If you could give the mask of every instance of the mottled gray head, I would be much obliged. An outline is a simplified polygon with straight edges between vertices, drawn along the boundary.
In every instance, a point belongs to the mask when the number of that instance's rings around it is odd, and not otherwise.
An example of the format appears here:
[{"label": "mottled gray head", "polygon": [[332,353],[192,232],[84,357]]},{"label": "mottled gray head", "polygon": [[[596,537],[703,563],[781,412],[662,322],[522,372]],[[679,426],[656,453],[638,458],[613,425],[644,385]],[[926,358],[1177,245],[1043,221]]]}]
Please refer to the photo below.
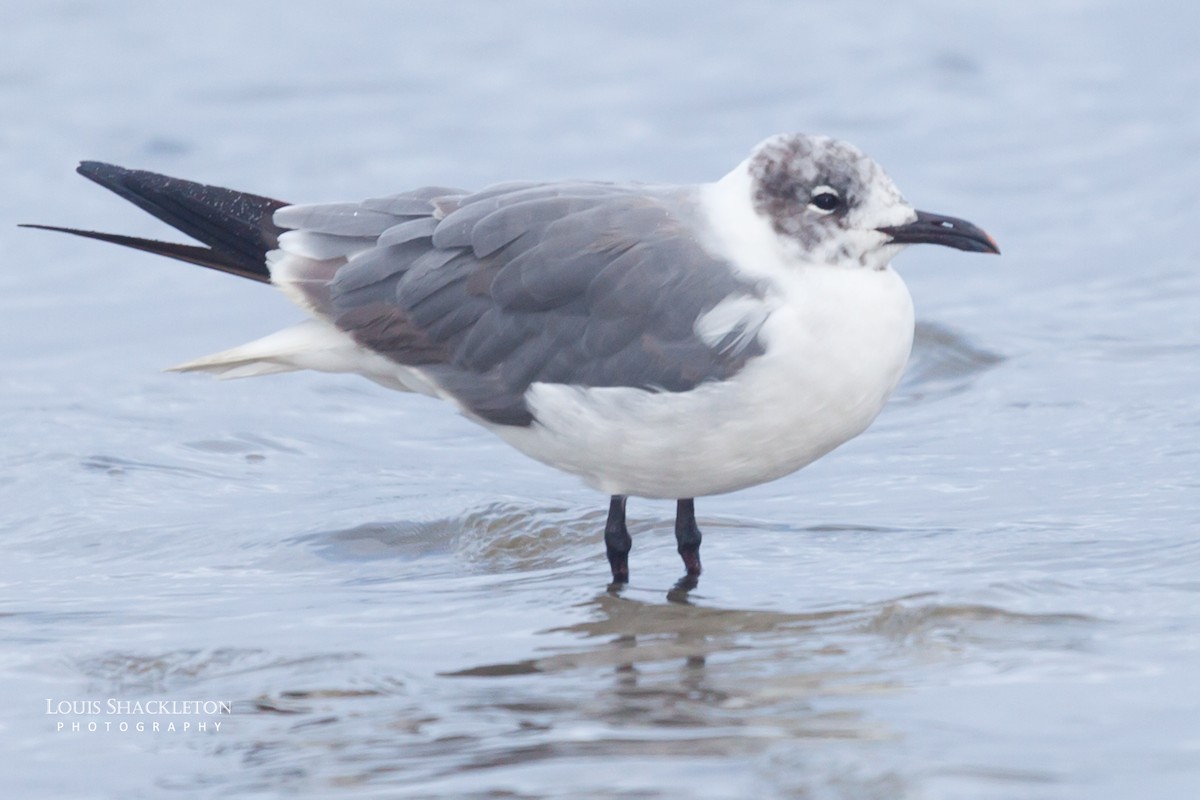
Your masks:
[{"label": "mottled gray head", "polygon": [[994,243],[984,232],[963,220],[917,211],[906,202],[893,182],[876,162],[850,144],[827,137],[783,133],[764,141],[746,162],[752,184],[754,208],[802,261],[852,267],[883,268],[902,245],[920,242],[941,244],[966,250],[998,252]]}]

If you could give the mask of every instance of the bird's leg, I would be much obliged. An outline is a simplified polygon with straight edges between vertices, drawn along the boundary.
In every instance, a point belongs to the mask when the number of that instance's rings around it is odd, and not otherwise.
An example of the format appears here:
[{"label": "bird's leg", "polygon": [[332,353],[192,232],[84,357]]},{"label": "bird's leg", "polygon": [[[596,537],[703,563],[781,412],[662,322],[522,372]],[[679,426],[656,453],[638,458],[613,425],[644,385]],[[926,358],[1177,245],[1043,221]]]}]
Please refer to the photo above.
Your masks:
[{"label": "bird's leg", "polygon": [[627,583],[629,578],[628,556],[632,544],[632,540],[626,526],[625,509],[627,497],[623,495],[615,495],[611,497],[609,510],[605,528],[605,542],[608,559],[611,567],[613,584]]},{"label": "bird's leg", "polygon": [[697,578],[701,573],[701,565],[699,552],[702,536],[695,519],[694,500],[689,498],[677,500],[677,513],[675,525],[675,532],[679,553],[684,563],[688,578]]}]

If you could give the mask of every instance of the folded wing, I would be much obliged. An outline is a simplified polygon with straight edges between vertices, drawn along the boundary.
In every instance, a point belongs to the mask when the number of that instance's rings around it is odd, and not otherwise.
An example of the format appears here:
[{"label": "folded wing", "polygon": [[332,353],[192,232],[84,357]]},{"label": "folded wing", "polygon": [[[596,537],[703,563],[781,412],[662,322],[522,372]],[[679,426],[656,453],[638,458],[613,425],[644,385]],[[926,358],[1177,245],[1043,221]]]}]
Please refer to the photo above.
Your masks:
[{"label": "folded wing", "polygon": [[534,420],[523,396],[533,382],[592,387],[634,386],[653,391],[682,392],[732,375],[763,350],[754,333],[734,325],[718,340],[697,334],[697,320],[729,298],[757,298],[759,290],[701,247],[685,219],[687,199],[679,190],[661,191],[594,183],[541,184],[511,184],[468,195],[435,188],[357,204],[284,207],[275,213],[274,222],[285,230],[271,259],[272,280],[308,308],[354,338],[360,346],[420,372],[477,417],[502,425],[528,425]]}]

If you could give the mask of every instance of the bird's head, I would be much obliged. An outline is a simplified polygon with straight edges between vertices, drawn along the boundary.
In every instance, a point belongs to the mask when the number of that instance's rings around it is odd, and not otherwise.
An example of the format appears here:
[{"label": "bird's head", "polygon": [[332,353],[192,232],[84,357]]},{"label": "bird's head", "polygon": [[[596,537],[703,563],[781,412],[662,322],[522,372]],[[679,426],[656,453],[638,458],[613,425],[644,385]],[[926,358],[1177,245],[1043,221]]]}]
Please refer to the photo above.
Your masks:
[{"label": "bird's head", "polygon": [[906,202],[894,183],[877,163],[852,145],[828,137],[799,134],[780,134],[761,143],[745,164],[749,177],[755,213],[766,219],[793,257],[805,262],[882,270],[903,245],[918,243],[938,244],[969,251],[999,253],[996,243],[983,230],[964,220],[916,210]]}]

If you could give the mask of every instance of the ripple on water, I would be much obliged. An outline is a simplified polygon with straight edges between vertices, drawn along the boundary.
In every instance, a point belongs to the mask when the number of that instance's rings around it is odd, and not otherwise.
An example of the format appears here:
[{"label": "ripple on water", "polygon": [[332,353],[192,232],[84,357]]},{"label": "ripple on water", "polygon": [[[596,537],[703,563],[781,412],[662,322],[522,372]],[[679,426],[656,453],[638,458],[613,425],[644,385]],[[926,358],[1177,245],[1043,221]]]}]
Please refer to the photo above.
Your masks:
[{"label": "ripple on water", "polygon": [[[78,671],[92,681],[95,690],[111,693],[127,693],[133,696],[148,695],[176,691],[190,691],[208,682],[222,681],[234,676],[245,676],[279,670],[296,672],[329,670],[362,657],[356,653],[328,653],[303,656],[282,656],[263,649],[226,647],[207,649],[181,649],[158,653],[121,651],[110,651],[74,661]],[[241,704],[258,702],[250,698],[237,698]]]},{"label": "ripple on water", "polygon": [[972,343],[966,335],[950,327],[935,323],[922,321],[916,324],[912,355],[904,376],[891,403],[914,404],[957,394],[966,390],[981,376],[1005,361],[1004,357]]},{"label": "ripple on water", "polygon": [[429,575],[441,569],[482,573],[519,573],[585,563],[599,550],[605,515],[593,509],[585,511],[565,506],[526,505],[513,502],[494,502],[447,517],[369,523],[297,537],[294,541],[308,545],[325,558],[337,561],[392,559],[411,561],[439,555],[450,557],[441,567],[432,562],[422,567]]}]

